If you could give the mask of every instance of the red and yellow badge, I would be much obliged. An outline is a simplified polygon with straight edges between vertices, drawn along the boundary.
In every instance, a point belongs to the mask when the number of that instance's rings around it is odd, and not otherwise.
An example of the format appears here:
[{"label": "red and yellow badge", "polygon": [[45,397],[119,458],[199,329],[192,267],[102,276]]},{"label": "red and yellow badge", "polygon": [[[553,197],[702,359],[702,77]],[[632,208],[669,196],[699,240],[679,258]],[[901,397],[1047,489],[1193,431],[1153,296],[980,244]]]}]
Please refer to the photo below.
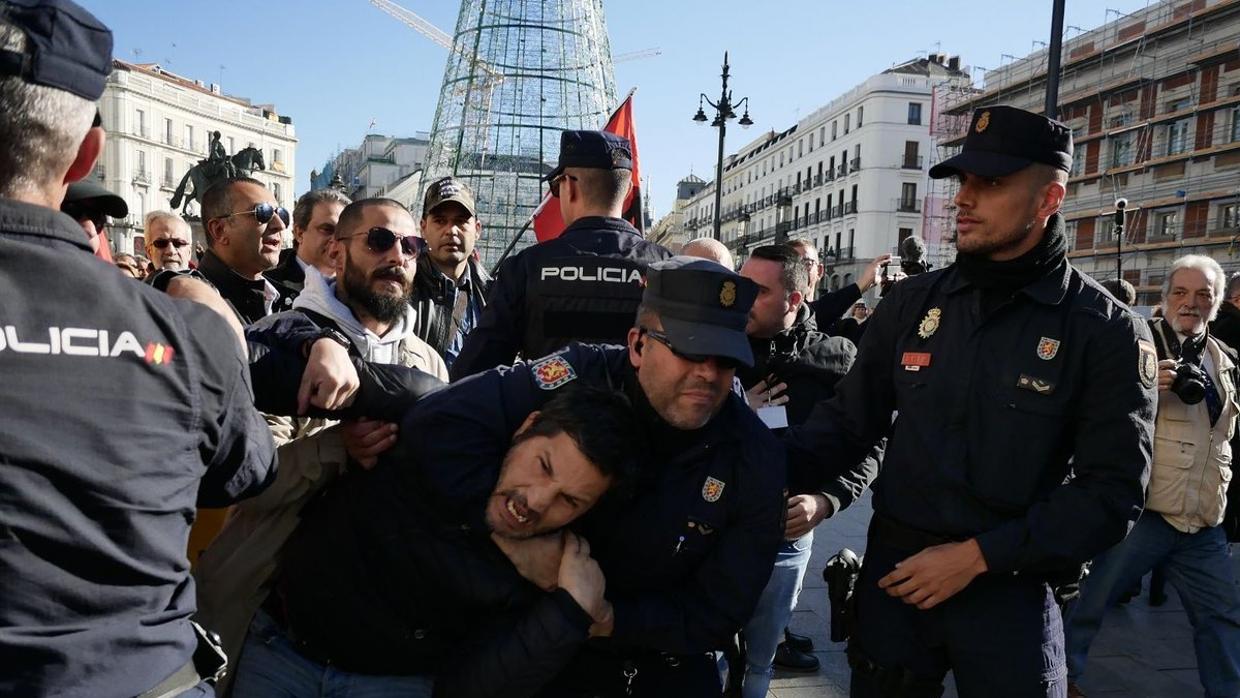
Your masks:
[{"label": "red and yellow badge", "polygon": [[982,133],[989,127],[991,116],[990,111],[987,110],[982,113],[976,122],[975,129],[978,134]]},{"label": "red and yellow badge", "polygon": [[553,390],[575,379],[577,375],[571,364],[561,356],[550,356],[533,365],[531,369],[535,383],[541,390]]},{"label": "red and yellow badge", "polygon": [[1041,337],[1037,349],[1037,355],[1040,359],[1049,361],[1056,356],[1061,342],[1058,340],[1045,337]]},{"label": "red and yellow badge", "polygon": [[719,500],[725,488],[725,483],[713,477],[708,476],[702,488],[702,495],[705,501],[714,503]]}]

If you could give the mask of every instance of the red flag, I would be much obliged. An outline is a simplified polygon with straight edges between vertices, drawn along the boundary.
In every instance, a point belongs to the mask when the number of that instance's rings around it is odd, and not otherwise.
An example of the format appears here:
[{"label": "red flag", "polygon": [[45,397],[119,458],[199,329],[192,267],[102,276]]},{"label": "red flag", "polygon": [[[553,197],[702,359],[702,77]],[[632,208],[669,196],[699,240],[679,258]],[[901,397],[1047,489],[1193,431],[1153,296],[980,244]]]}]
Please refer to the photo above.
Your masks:
[{"label": "red flag", "polygon": [[106,234],[106,229],[98,233],[95,239],[98,245],[94,253],[96,257],[110,263],[114,263],[110,248],[110,242]]},{"label": "red flag", "polygon": [[[603,129],[627,139],[630,143],[632,154],[632,185],[625,202],[622,217],[641,231],[643,227],[641,205],[639,163],[635,124],[632,111],[632,100],[635,90],[630,92],[620,106],[612,115]],[[557,238],[565,228],[557,202],[547,191],[533,215],[533,225],[537,241],[541,243]]]}]

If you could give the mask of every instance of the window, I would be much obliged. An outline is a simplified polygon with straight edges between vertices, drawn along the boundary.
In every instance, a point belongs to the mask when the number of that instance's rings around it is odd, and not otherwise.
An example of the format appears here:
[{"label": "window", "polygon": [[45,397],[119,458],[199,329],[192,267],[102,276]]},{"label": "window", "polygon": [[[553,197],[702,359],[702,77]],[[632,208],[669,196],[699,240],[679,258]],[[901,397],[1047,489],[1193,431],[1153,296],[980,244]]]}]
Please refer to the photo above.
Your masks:
[{"label": "window", "polygon": [[1240,204],[1234,203],[1220,206],[1220,221],[1221,227],[1226,229],[1240,227]]},{"label": "window", "polygon": [[915,205],[917,198],[917,183],[902,183],[900,203],[900,211],[906,211],[915,210]]},{"label": "window", "polygon": [[189,150],[196,150],[198,149],[194,141],[194,128],[191,124],[186,124],[185,129],[185,140],[184,147]]},{"label": "window", "polygon": [[913,228],[898,228],[898,243],[902,243],[904,240],[913,235]]},{"label": "window", "polygon": [[864,107],[859,105],[857,115],[857,128],[861,128],[863,124]]},{"label": "window", "polygon": [[1155,225],[1154,232],[1156,236],[1173,238],[1177,236],[1179,231],[1179,213],[1177,209],[1172,211],[1158,212],[1155,216]]},{"label": "window", "polygon": [[797,157],[801,157],[803,154],[803,140],[799,140],[797,147]]},{"label": "window", "polygon": [[1095,247],[1111,247],[1114,241],[1114,221],[1113,217],[1108,215],[1098,219],[1098,223],[1095,227]]},{"label": "window", "polygon": [[1133,164],[1133,134],[1129,132],[1112,137],[1110,142],[1111,152],[1111,156],[1110,163],[1111,167],[1123,167]]},{"label": "window", "polygon": [[273,164],[282,164],[282,151],[277,148],[273,148],[272,153],[272,160]]},{"label": "window", "polygon": [[163,182],[165,186],[172,186],[174,179],[174,163],[172,158],[165,158],[165,162]]},{"label": "window", "polygon": [[1185,152],[1188,148],[1188,132],[1191,119],[1183,119],[1172,123],[1167,128],[1167,155],[1173,155]]},{"label": "window", "polygon": [[908,103],[908,124],[913,125],[921,125],[922,107],[920,103],[912,102],[914,103]]},{"label": "window", "polygon": [[1069,174],[1072,178],[1083,174],[1086,154],[1086,147],[1076,147],[1073,153],[1073,160]]},{"label": "window", "polygon": [[837,130],[838,122],[833,121],[831,129],[831,135],[833,142],[837,137]]},{"label": "window", "polygon": [[137,109],[135,115],[135,121],[136,135],[143,137],[148,137],[148,134],[146,122],[146,115],[144,111],[140,109]]},{"label": "window", "polygon": [[825,126],[820,127],[819,134],[819,141],[820,145],[825,143]]},{"label": "window", "polygon": [[137,165],[138,175],[142,177],[146,176],[147,169],[146,164],[146,152],[138,149],[137,154]]},{"label": "window", "polygon": [[919,155],[919,141],[906,141],[905,143],[902,167],[906,169],[921,169],[921,159]]},{"label": "window", "polygon": [[166,144],[173,144],[173,121],[169,118],[165,118],[164,123],[163,142]]},{"label": "window", "polygon": [[1182,111],[1188,109],[1191,105],[1191,100],[1188,98],[1182,98],[1180,99],[1174,100],[1168,103],[1167,108],[1167,113],[1172,113]]},{"label": "window", "polygon": [[1240,104],[1231,108],[1231,117],[1230,140],[1232,142],[1240,141]]},{"label": "window", "polygon": [[232,154],[236,152],[234,138],[230,136],[227,138],[228,146],[228,153]]},{"label": "window", "polygon": [[851,114],[844,114],[844,128],[843,130],[844,134],[848,134],[850,130],[850,124]]}]

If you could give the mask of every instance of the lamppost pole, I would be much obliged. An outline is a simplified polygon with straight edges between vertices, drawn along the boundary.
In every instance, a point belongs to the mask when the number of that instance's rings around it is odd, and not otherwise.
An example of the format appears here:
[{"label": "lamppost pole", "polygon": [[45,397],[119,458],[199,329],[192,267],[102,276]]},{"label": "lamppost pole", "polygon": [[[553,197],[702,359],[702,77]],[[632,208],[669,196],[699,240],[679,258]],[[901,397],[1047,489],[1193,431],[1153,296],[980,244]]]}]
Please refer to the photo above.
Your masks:
[{"label": "lamppost pole", "polygon": [[707,103],[716,110],[716,116],[711,125],[719,129],[719,137],[715,187],[715,202],[713,220],[713,237],[717,240],[721,239],[721,207],[723,167],[727,120],[736,118],[735,109],[745,104],[745,112],[738,123],[744,128],[753,124],[749,117],[747,109],[748,97],[733,103],[731,94],[728,89],[729,70],[728,55],[726,50],[722,67],[722,87],[718,102],[711,101],[704,93],[700,93],[699,109],[693,120],[699,123],[705,123],[707,118],[702,105]]}]

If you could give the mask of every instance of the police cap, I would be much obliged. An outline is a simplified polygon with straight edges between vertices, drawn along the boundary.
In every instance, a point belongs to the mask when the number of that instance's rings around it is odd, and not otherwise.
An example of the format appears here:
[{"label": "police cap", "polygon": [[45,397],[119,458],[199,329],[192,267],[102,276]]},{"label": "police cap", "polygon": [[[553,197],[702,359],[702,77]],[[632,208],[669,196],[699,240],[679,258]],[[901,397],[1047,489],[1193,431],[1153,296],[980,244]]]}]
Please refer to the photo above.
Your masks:
[{"label": "police cap", "polygon": [[753,356],[745,330],[749,313],[759,289],[752,281],[712,261],[686,256],[677,256],[649,265],[647,273],[647,284],[641,304],[658,312],[671,345],[678,353],[727,357],[749,366],[753,366]]},{"label": "police cap", "polygon": [[1046,164],[1068,172],[1072,169],[1073,147],[1071,130],[1064,124],[1034,113],[1008,106],[1000,105],[975,110],[961,152],[931,168],[929,174],[932,179],[945,178],[963,172],[985,177],[997,177],[1011,174],[1035,163]]},{"label": "police cap", "polygon": [[90,13],[69,0],[0,0],[0,23],[14,26],[24,34],[24,41],[11,39],[0,44],[0,75],[20,76],[27,83],[63,90],[92,102],[97,101],[103,94],[105,82],[111,70],[113,39],[111,31]]},{"label": "police cap", "polygon": [[473,195],[467,186],[462,182],[450,176],[436,180],[429,185],[424,198],[422,217],[428,216],[436,207],[448,202],[456,202],[465,208],[471,216],[476,216],[476,207]]},{"label": "police cap", "polygon": [[128,214],[128,207],[125,200],[111,191],[100,185],[89,181],[79,181],[70,184],[62,203],[62,210],[72,210],[104,213],[115,218],[125,218]]},{"label": "police cap", "polygon": [[599,169],[632,169],[632,148],[628,139],[606,131],[569,130],[561,132],[561,142],[558,166],[543,179],[549,181],[557,177],[568,167]]}]

